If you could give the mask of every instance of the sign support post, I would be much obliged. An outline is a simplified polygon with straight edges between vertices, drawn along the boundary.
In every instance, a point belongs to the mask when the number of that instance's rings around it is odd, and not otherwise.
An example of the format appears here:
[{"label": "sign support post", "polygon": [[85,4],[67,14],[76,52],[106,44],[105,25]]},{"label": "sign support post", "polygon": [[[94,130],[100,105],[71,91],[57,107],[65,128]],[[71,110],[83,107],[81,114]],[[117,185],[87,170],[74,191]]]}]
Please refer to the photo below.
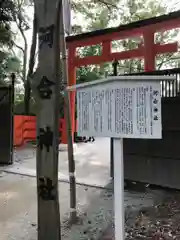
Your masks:
[{"label": "sign support post", "polygon": [[114,205],[115,213],[114,211],[115,231],[115,239],[119,240],[123,240],[125,239],[124,236],[124,174],[123,147],[123,139],[121,138],[113,138],[113,142],[114,160],[114,164],[115,168],[114,169]]},{"label": "sign support post", "polygon": [[124,212],[124,172],[123,149],[123,138],[144,139],[162,139],[161,108],[161,88],[160,81],[165,80],[172,81],[176,78],[168,76],[126,76],[111,77],[73,86],[67,88],[68,91],[77,91],[77,114],[78,132],[79,136],[85,136],[106,137],[113,138],[114,171],[114,202],[115,224],[115,240],[125,240]]},{"label": "sign support post", "polygon": [[[113,142],[113,138],[110,138],[110,176],[113,180],[114,178],[114,157]],[[115,60],[112,65],[113,67],[113,76],[117,76],[118,74],[118,70],[117,72],[118,68],[117,70],[118,64],[119,64],[117,60]]]}]

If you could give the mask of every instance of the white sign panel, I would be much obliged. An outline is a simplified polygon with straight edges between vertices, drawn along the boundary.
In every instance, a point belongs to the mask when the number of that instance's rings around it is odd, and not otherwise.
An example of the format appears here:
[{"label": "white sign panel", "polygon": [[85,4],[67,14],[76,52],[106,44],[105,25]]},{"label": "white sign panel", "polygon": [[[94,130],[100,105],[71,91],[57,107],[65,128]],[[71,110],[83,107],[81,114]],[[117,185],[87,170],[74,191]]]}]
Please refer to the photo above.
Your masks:
[{"label": "white sign panel", "polygon": [[126,138],[135,138],[160,139],[162,135],[161,118],[161,106],[160,85],[160,81],[139,81],[116,81],[84,87],[77,90],[77,111],[78,133],[79,136],[96,136],[103,137]]}]

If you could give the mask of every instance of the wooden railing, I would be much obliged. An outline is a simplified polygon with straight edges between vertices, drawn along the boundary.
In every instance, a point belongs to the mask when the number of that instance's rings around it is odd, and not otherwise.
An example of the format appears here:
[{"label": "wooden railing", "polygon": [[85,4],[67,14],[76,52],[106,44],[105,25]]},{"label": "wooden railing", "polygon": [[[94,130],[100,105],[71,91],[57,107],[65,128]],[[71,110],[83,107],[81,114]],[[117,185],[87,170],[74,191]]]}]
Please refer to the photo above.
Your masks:
[{"label": "wooden railing", "polygon": [[[14,115],[14,146],[21,146],[25,144],[30,141],[35,141],[36,139],[36,116]],[[63,129],[66,129],[65,122],[65,120],[64,119],[60,119],[59,123],[60,141],[60,142],[65,144],[67,143],[66,138],[66,131],[63,131]]]}]

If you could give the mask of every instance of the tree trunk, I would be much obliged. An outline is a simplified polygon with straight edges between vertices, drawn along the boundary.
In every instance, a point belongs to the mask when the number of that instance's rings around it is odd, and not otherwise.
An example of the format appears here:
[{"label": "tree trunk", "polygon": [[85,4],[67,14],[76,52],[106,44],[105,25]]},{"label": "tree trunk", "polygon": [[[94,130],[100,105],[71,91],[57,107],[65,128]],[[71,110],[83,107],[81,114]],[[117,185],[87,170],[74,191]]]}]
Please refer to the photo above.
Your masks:
[{"label": "tree trunk", "polygon": [[24,106],[25,114],[29,114],[30,106],[31,89],[30,82],[30,78],[32,78],[32,76],[34,69],[35,61],[35,57],[37,41],[37,20],[35,10],[34,11],[33,29],[32,41],[30,53],[29,66],[29,68],[26,81],[25,82],[25,89],[24,102]]},{"label": "tree trunk", "polygon": [[26,41],[24,47],[23,63],[23,80],[25,83],[26,80],[26,78],[27,74],[26,76],[27,72],[27,56],[28,46]]},{"label": "tree trunk", "polygon": [[29,115],[30,109],[30,95],[31,89],[30,85],[29,80],[26,80],[25,84],[25,88],[24,101],[24,113],[27,115]]},{"label": "tree trunk", "polygon": [[[57,0],[34,0],[38,26],[39,46],[39,60],[37,69],[32,80],[32,89],[35,95],[37,106],[37,138],[38,142],[37,151],[37,181],[38,203],[38,240],[60,240],[61,236],[60,227],[60,212],[59,207],[58,184],[58,154],[59,138],[58,134],[59,118],[59,108],[58,97],[60,86],[60,71],[58,68],[60,67],[59,60],[60,56],[59,43],[59,28],[58,24],[59,18],[57,15],[58,9]],[[57,16],[58,22],[56,19]]]}]

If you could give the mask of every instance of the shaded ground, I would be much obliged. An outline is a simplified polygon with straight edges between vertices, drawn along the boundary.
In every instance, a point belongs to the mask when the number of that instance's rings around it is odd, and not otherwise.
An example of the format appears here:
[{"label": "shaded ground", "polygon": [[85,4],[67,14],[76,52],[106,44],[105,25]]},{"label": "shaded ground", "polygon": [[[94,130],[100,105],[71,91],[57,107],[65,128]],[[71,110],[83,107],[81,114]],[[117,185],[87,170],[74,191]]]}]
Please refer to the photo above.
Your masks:
[{"label": "shaded ground", "polygon": [[179,240],[180,238],[180,194],[178,193],[169,194],[167,193],[164,199],[162,204],[159,204],[152,207],[142,208],[141,210],[134,221],[130,220],[127,223],[128,226],[126,230],[126,238],[127,240],[132,239],[151,239],[158,240],[162,239],[169,240],[174,239]]},{"label": "shaded ground", "polygon": [[[125,232],[126,240],[132,240],[130,239],[139,240],[144,240],[142,239],[149,240],[180,240],[180,192],[170,191],[172,192],[164,192],[161,202],[155,201],[153,206],[141,207],[139,211],[130,211],[130,213],[126,220],[126,228]],[[110,240],[114,239],[114,226],[111,224],[104,232],[100,238],[100,240]]]}]

